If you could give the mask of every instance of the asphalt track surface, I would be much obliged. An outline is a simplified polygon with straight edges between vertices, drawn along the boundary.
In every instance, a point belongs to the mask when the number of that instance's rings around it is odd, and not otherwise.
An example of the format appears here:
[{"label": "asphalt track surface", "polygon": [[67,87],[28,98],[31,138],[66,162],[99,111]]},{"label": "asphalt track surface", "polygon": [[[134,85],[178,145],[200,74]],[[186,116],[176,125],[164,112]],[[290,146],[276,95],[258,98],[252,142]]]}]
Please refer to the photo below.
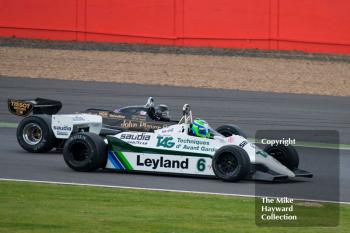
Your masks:
[{"label": "asphalt track surface", "polygon": [[[175,118],[180,117],[182,105],[186,103],[191,104],[194,115],[205,119],[215,127],[225,123],[232,123],[240,125],[251,138],[258,129],[287,129],[338,130],[340,137],[340,142],[346,144],[350,143],[350,120],[349,116],[350,102],[350,97],[339,97],[267,93],[230,90],[198,89],[187,88],[89,82],[0,77],[0,122],[19,122],[20,118],[9,114],[7,110],[7,97],[30,98],[41,97],[55,99],[62,101],[63,105],[62,113],[70,113],[89,108],[100,108],[113,109],[121,106],[137,104],[143,104],[149,95],[155,97],[156,102],[169,105]],[[0,178],[82,183],[162,189],[253,195],[286,195],[306,199],[350,202],[350,151],[314,148],[306,148],[298,147],[301,167],[314,173],[315,177],[310,180],[306,179],[285,183],[257,183],[250,181],[244,181],[237,183],[227,183],[214,179],[210,179],[139,174],[125,174],[107,171],[99,171],[91,173],[80,173],[70,170],[65,164],[62,157],[59,153],[35,154],[26,153],[19,146],[16,140],[14,128],[0,128]],[[317,137],[318,142],[327,142],[327,137]]]}]

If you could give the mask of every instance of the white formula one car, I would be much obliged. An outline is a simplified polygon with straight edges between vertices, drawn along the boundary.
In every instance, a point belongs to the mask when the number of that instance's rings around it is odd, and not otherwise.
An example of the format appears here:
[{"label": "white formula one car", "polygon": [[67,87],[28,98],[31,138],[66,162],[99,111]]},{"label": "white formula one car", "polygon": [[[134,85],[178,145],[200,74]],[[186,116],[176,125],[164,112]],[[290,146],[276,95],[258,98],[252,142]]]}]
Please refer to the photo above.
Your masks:
[{"label": "white formula one car", "polygon": [[242,136],[236,135],[226,137],[210,128],[210,136],[205,138],[193,136],[191,132],[192,114],[188,105],[184,105],[183,116],[178,124],[163,128],[150,133],[146,132],[123,132],[113,135],[109,135],[104,139],[93,133],[78,133],[70,137],[65,144],[63,152],[65,163],[74,170],[87,172],[103,168],[125,171],[131,171],[159,173],[193,175],[198,176],[214,176],[225,181],[238,181],[244,179],[248,179],[274,181],[297,177],[313,177],[311,173],[298,169],[299,159],[296,150],[290,146],[278,145],[270,146],[262,150],[257,147]]}]

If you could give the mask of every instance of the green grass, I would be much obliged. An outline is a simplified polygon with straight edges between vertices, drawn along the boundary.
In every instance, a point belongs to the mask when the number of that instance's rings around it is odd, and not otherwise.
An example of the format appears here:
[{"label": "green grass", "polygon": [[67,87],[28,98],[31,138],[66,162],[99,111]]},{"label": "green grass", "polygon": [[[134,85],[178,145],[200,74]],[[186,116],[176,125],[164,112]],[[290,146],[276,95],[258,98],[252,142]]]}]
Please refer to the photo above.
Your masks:
[{"label": "green grass", "polygon": [[[338,227],[329,228],[313,227],[298,228],[274,227],[256,227],[255,222],[255,212],[254,198],[247,198],[211,195],[132,190],[124,189],[90,187],[63,185],[43,184],[20,182],[0,181],[0,232],[33,232],[38,233],[43,232],[47,233],[54,232],[82,232],[86,233],[93,232],[175,232],[216,232],[238,233],[243,232],[327,232],[350,232],[350,205],[341,205],[340,218],[340,223]],[[318,214],[316,209],[313,214]]]}]

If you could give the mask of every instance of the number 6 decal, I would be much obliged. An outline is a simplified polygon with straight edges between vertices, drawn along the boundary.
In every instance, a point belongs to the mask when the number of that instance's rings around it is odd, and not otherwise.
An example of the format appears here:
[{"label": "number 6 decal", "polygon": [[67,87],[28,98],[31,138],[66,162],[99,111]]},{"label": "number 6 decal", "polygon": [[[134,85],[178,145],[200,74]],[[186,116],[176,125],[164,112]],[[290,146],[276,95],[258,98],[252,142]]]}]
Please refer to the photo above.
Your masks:
[{"label": "number 6 decal", "polygon": [[197,167],[198,171],[202,171],[201,172],[205,170],[206,164],[206,163],[205,159],[202,158],[198,160],[197,163]]}]

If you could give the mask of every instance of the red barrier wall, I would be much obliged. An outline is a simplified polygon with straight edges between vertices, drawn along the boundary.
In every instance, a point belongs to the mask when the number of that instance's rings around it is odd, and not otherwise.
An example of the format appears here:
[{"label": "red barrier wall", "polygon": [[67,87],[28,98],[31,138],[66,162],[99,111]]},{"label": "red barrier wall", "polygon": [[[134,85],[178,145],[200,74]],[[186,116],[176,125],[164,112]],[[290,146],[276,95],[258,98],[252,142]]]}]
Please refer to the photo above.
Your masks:
[{"label": "red barrier wall", "polygon": [[288,50],[300,50],[308,52],[318,52],[350,54],[350,1],[346,0],[243,0],[132,0],[38,0],[0,0],[0,36],[63,40],[94,41],[161,44],[172,45],[225,47],[234,48],[248,48]]}]

